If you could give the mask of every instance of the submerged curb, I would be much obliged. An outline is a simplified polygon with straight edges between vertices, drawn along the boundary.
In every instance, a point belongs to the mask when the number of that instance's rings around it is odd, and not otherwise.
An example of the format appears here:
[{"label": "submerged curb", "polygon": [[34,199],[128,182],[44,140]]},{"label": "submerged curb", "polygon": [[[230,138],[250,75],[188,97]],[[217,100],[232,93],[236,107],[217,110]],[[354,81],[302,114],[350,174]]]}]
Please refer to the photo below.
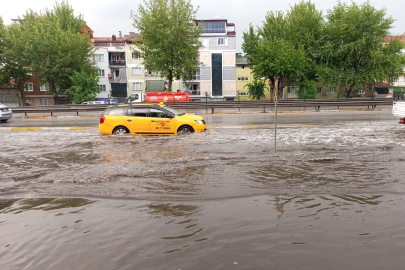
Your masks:
[{"label": "submerged curb", "polygon": [[96,127],[0,127],[0,130],[19,131],[30,131],[47,130],[84,130],[93,129]]}]

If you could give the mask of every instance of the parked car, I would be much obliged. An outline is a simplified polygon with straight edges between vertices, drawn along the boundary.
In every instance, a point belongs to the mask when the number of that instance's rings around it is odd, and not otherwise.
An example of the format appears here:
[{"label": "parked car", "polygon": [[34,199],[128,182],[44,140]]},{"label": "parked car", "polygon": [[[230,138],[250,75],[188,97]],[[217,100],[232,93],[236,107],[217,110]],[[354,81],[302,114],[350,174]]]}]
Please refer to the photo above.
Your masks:
[{"label": "parked car", "polygon": [[2,123],[7,121],[12,118],[12,111],[9,107],[5,105],[0,103],[0,122],[2,122]]},{"label": "parked car", "polygon": [[105,135],[145,134],[158,135],[183,134],[183,133],[202,132],[206,130],[206,124],[203,117],[192,114],[186,114],[172,108],[164,105],[164,103],[156,104],[147,104],[137,103],[135,104],[127,104],[115,106],[110,106],[104,111],[100,117],[99,132]]},{"label": "parked car", "polygon": [[104,101],[86,101],[88,102],[83,102],[82,105],[89,105],[104,104],[108,104],[108,102]]}]

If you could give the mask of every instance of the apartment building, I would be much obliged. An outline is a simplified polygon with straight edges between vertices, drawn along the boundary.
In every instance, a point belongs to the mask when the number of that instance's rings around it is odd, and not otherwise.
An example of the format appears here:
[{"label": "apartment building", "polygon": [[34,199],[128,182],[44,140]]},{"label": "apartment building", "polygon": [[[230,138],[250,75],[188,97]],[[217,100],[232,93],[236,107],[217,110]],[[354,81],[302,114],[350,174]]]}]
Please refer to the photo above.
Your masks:
[{"label": "apartment building", "polygon": [[100,76],[99,83],[100,91],[97,97],[100,100],[111,98],[114,98],[123,103],[128,96],[128,84],[127,61],[129,46],[128,48],[128,43],[132,43],[134,36],[128,36],[122,37],[120,33],[118,37],[114,35],[110,37],[95,37],[92,39],[95,49],[93,59],[98,68],[99,78]]},{"label": "apartment building", "polygon": [[203,28],[203,32],[199,39],[202,45],[199,49],[199,60],[200,64],[197,68],[192,80],[183,82],[182,85],[182,92],[190,92],[193,100],[205,100],[206,97],[211,100],[235,100],[237,96],[236,81],[236,40],[235,23],[230,23],[225,19],[215,19],[213,20],[196,20],[195,23]]}]

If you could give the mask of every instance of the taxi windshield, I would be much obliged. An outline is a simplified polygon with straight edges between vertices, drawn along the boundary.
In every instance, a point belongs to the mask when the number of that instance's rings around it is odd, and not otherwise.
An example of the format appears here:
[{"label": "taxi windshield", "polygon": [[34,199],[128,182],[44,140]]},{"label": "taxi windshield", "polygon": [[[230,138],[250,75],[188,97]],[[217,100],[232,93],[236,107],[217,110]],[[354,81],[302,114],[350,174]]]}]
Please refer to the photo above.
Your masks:
[{"label": "taxi windshield", "polygon": [[165,106],[164,108],[175,115],[181,116],[185,114],[186,113],[183,113],[177,110],[170,107]]}]

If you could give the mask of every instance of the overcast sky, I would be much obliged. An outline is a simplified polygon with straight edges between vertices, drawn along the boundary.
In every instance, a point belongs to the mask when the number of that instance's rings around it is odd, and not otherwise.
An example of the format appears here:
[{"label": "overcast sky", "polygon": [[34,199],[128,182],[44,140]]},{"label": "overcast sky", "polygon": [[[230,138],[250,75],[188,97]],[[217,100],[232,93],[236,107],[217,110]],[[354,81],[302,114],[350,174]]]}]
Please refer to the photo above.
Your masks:
[{"label": "overcast sky", "polygon": [[[276,1],[260,0],[191,0],[195,8],[199,7],[197,19],[213,19],[218,15],[236,25],[237,37],[237,52],[241,52],[242,34],[248,27],[251,22],[254,26],[261,25],[267,12],[279,10],[285,11],[289,9],[290,5],[300,2],[299,0],[280,0]],[[144,0],[70,0],[69,3],[74,9],[76,14],[81,14],[89,26],[94,32],[94,36],[99,37],[106,37],[114,34],[118,35],[118,31],[122,31],[123,35],[134,31],[130,17],[131,10],[136,11],[139,5]],[[47,7],[52,8],[55,2],[54,0],[2,0],[0,13],[5,23],[9,23],[11,19],[20,17],[29,9],[39,12],[43,10]],[[405,1],[399,0],[372,0],[369,2],[379,9],[385,8],[388,15],[391,15],[396,21],[392,30],[392,34],[401,34],[405,33]],[[337,0],[311,0],[315,4],[317,9],[323,11],[324,14],[336,4]],[[357,3],[364,3],[365,1],[354,0]]]}]

